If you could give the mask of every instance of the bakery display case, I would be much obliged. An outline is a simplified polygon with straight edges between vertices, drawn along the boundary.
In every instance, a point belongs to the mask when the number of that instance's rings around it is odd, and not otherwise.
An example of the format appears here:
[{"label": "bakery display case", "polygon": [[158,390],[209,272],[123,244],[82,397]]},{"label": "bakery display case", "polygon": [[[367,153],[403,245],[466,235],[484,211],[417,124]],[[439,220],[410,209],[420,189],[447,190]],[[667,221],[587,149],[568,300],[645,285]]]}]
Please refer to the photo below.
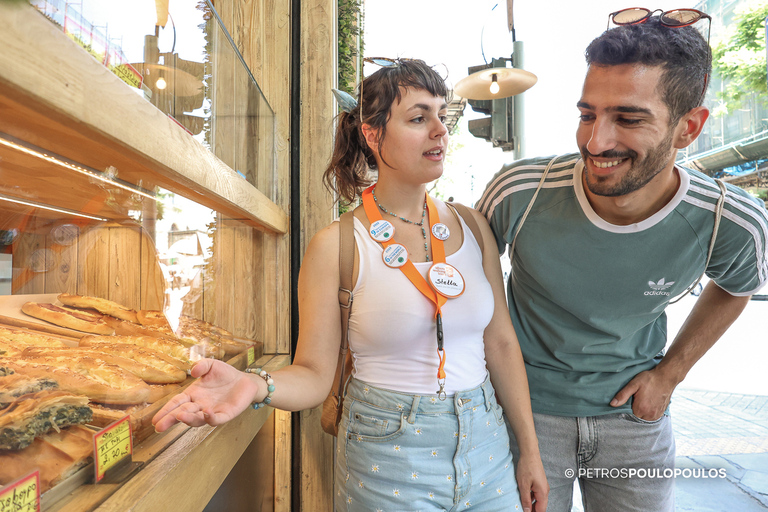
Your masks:
[{"label": "bakery display case", "polygon": [[[160,435],[149,422],[162,405],[193,380],[188,374],[195,361],[208,357],[221,359],[238,368],[257,363],[271,369],[286,365],[288,356],[264,356],[264,346],[276,332],[274,308],[284,292],[276,275],[277,245],[287,232],[288,216],[275,202],[277,195],[273,112],[209,2],[189,3],[165,21],[168,3],[149,1],[117,6],[110,2],[45,0],[0,4],[0,250],[0,486],[39,470],[42,510],[168,510],[205,503],[269,415],[269,410],[248,412],[224,427],[192,429],[179,425]],[[99,484],[94,483],[94,436],[121,419],[130,425],[133,460]],[[196,462],[204,459],[228,461],[202,471]],[[179,491],[179,479],[207,481]]]}]

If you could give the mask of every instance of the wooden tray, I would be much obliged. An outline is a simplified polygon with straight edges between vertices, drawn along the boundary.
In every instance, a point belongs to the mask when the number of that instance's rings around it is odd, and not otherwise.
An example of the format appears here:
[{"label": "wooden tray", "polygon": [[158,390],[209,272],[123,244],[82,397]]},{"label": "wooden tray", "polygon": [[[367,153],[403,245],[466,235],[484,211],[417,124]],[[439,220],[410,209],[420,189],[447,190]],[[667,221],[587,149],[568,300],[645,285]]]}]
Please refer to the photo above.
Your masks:
[{"label": "wooden tray", "polygon": [[27,302],[32,302],[51,303],[55,305],[63,306],[57,299],[59,293],[51,293],[49,294],[7,295],[0,296],[0,322],[12,326],[26,328],[47,333],[79,339],[89,334],[79,331],[58,326],[27,315],[21,311],[21,307]]}]

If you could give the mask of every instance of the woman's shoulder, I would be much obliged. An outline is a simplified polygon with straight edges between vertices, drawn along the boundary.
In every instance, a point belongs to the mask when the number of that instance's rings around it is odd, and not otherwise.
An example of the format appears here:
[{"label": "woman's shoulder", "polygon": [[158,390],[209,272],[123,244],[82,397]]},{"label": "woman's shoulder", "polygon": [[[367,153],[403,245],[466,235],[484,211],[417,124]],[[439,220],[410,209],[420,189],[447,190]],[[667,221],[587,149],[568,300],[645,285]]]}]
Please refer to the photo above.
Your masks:
[{"label": "woman's shoulder", "polygon": [[[320,230],[313,236],[307,249],[307,254],[311,251],[319,251],[323,253],[331,254],[338,258],[338,251],[340,240],[340,236],[341,224],[340,219],[336,219],[328,225]],[[357,208],[354,212],[354,216],[362,220],[360,215],[362,212],[362,208]]]},{"label": "woman's shoulder", "polygon": [[340,223],[337,219],[330,224],[316,232],[312,237],[307,247],[306,251],[305,258],[312,256],[323,255],[330,257],[338,257],[338,251],[340,235]]},{"label": "woman's shoulder", "polygon": [[435,199],[435,203],[439,210],[450,212],[449,207],[465,220],[463,221],[467,222],[465,212],[472,216],[476,222],[480,223],[482,221],[487,222],[482,214],[474,208],[455,201],[447,202],[440,201],[439,199]]}]

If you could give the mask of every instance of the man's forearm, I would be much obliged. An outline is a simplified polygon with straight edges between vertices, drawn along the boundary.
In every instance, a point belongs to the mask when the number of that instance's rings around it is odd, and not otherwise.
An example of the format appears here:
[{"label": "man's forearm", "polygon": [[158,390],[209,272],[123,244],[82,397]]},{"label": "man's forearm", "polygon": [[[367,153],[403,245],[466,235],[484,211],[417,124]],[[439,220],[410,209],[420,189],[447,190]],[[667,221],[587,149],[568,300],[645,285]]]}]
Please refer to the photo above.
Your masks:
[{"label": "man's forearm", "polygon": [[739,297],[731,295],[711,281],[703,291],[662,361],[655,369],[665,374],[677,384],[682,381],[693,366],[714,344],[725,332],[743,311],[751,297]]}]

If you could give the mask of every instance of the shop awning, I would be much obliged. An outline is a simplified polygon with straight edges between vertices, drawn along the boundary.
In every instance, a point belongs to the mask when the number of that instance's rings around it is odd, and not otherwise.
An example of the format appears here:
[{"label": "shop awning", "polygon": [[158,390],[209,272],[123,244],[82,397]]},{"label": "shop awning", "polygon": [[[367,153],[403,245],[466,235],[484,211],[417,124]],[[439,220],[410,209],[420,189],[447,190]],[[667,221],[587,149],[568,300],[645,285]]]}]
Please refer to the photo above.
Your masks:
[{"label": "shop awning", "polygon": [[680,165],[693,167],[709,174],[725,168],[768,157],[768,130],[755,135],[749,138],[699,154],[677,161]]}]

